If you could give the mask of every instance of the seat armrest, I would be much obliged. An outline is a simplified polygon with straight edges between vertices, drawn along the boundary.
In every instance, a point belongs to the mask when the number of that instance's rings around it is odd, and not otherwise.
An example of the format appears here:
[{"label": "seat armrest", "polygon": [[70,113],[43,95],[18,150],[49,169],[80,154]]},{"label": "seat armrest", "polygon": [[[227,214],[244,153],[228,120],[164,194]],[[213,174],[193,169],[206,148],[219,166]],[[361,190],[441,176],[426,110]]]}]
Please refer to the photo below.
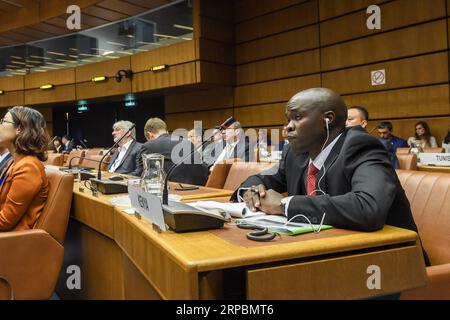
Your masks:
[{"label": "seat armrest", "polygon": [[405,300],[450,300],[450,263],[445,264],[427,267],[426,269],[428,280],[428,284],[424,287],[406,291],[402,293],[400,299]]},{"label": "seat armrest", "polygon": [[10,299],[11,295],[9,285],[13,290],[14,299],[49,299],[53,293],[63,260],[64,248],[50,235],[46,231],[39,229],[34,230],[5,232],[0,233],[0,278],[5,279],[0,281],[0,299]]}]

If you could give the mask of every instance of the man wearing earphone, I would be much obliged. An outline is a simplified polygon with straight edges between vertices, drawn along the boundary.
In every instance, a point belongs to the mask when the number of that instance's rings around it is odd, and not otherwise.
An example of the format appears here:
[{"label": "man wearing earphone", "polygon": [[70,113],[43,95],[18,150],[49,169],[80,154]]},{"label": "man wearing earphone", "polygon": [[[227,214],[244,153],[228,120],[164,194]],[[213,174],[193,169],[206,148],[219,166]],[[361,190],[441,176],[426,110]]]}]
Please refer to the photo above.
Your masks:
[{"label": "man wearing earphone", "polygon": [[[249,188],[243,197],[248,207],[254,210],[261,210],[269,214],[284,214],[290,219],[299,214],[305,215],[313,223],[319,224],[326,213],[323,223],[339,228],[366,231],[374,231],[380,229],[386,224],[417,231],[408,200],[392,167],[385,149],[381,143],[359,126],[346,128],[347,109],[341,97],[333,91],[325,88],[314,88],[299,92],[290,99],[286,108],[287,126],[289,145],[284,149],[278,172],[272,175],[256,175],[249,178],[240,186]],[[302,218],[295,218],[294,221],[305,222]],[[288,193],[287,197],[282,196],[284,192]],[[237,200],[237,193],[232,196]]]}]

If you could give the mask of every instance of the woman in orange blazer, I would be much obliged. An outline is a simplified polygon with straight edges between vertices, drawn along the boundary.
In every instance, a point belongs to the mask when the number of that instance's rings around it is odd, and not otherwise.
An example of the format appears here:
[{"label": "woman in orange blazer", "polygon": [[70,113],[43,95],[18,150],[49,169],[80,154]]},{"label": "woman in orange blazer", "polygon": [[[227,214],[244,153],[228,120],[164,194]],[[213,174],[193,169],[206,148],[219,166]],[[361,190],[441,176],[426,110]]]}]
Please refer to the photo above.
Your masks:
[{"label": "woman in orange blazer", "polygon": [[4,169],[0,177],[0,231],[25,230],[32,229],[43,210],[48,194],[48,180],[42,163],[46,158],[46,150],[49,142],[49,138],[45,130],[46,124],[43,115],[35,110],[27,107],[17,106],[9,110],[3,119],[0,119],[0,146],[8,148],[12,156],[12,160]]}]

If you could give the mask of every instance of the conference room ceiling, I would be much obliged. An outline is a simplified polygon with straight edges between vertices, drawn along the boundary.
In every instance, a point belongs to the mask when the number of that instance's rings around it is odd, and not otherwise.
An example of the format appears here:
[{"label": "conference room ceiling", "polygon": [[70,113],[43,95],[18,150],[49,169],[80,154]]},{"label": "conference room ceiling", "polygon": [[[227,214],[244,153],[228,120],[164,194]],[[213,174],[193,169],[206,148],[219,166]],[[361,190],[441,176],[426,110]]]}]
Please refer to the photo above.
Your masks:
[{"label": "conference room ceiling", "polygon": [[[83,64],[116,58],[154,49],[162,46],[192,39],[192,8],[191,1],[185,0],[179,1],[157,0],[129,0],[125,1],[111,0],[104,0],[81,10],[81,29],[71,33],[66,26],[67,14],[37,24],[6,31],[0,33],[0,76],[22,75],[34,72],[44,72],[54,69],[77,66]],[[0,0],[0,16],[12,11],[21,10],[26,6],[40,1],[34,0]]]},{"label": "conference room ceiling", "polygon": [[[103,1],[92,1],[96,4],[81,8],[81,13],[82,29],[90,28],[130,17],[172,2],[169,0],[128,0],[124,1],[116,0],[105,0]],[[24,21],[26,25],[18,28],[10,28],[7,24],[0,27],[0,46],[6,46],[48,38],[74,32],[74,30],[69,30],[66,25],[66,21],[68,14],[64,11],[61,15],[40,21],[35,24],[29,24]],[[12,15],[17,15],[17,19],[38,17],[44,15],[41,11],[46,9],[44,5],[46,0],[0,0],[0,21],[5,21],[2,18]],[[71,1],[66,1],[69,5]],[[75,5],[78,1],[73,1]]]}]

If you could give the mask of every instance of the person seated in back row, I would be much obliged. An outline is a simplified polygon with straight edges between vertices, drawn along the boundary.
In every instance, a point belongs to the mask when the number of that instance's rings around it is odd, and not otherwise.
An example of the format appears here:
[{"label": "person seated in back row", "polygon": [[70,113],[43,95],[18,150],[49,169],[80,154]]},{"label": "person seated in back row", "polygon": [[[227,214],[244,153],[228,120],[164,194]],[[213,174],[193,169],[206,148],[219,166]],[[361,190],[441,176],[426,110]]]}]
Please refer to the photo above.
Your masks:
[{"label": "person seated in back row", "polygon": [[112,155],[111,160],[107,168],[109,172],[121,173],[136,176],[141,176],[141,169],[139,165],[140,152],[142,144],[136,141],[136,132],[135,128],[126,134],[126,133],[134,124],[129,121],[118,121],[113,126],[112,136],[113,136],[115,142],[120,141],[118,145],[118,150]]},{"label": "person seated in back row", "polygon": [[347,113],[346,127],[358,126],[358,125],[365,129],[365,131],[368,124],[369,119],[369,115],[368,110],[361,106],[353,106],[348,108]]},{"label": "person seated in back row", "polygon": [[210,168],[210,171],[212,171],[215,164],[222,162],[229,159],[240,159],[246,161],[256,161],[254,151],[255,146],[258,141],[251,141],[245,136],[244,131],[240,122],[236,121],[228,127],[222,131],[223,139],[225,142],[225,146],[220,154],[219,154],[214,163]]},{"label": "person seated in back row", "polygon": [[[172,167],[194,150],[194,147],[190,141],[186,140],[181,140],[177,137],[173,137],[168,133],[166,123],[162,120],[158,118],[150,118],[146,123],[144,127],[144,134],[147,140],[142,146],[141,151],[141,155],[146,154],[158,153],[164,155],[164,170],[166,175]],[[194,154],[177,167],[171,174],[169,181],[199,185],[204,186],[208,178],[208,169],[202,162],[200,154],[194,151]],[[140,161],[142,171],[142,158]]]},{"label": "person seated in back row", "polygon": [[410,147],[416,147],[425,148],[438,147],[435,137],[431,135],[431,133],[428,124],[424,121],[420,121],[415,124],[415,135],[412,137],[408,138],[407,142]]},{"label": "person seated in back row", "polygon": [[75,141],[67,134],[62,137],[62,142],[64,146],[63,153],[70,153],[75,147]]},{"label": "person seated in back row", "polygon": [[397,148],[409,147],[406,140],[400,138],[392,134],[393,130],[392,122],[386,121],[382,121],[377,127],[378,132],[380,139],[380,141],[384,146],[388,152],[389,157],[392,165],[394,169],[399,169],[399,163],[396,154]]}]

